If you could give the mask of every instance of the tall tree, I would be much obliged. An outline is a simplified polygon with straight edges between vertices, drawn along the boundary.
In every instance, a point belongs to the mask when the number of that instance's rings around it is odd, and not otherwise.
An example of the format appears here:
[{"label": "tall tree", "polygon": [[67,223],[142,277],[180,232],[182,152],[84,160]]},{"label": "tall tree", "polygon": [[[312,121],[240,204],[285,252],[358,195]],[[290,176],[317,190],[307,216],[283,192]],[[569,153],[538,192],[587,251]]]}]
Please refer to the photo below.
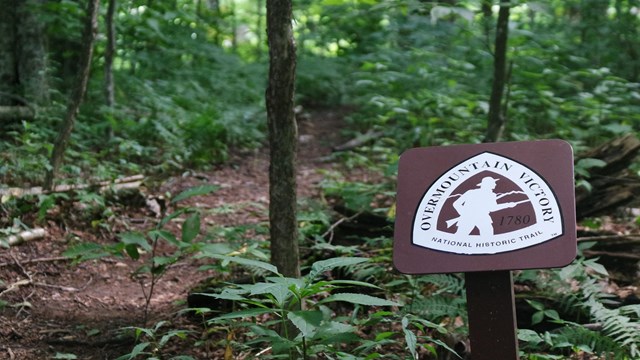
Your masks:
[{"label": "tall tree", "polygon": [[47,73],[47,58],[44,38],[43,23],[39,16],[39,7],[42,3],[42,0],[19,1],[15,0],[0,0],[0,46],[0,105],[45,105],[49,100],[49,90]]},{"label": "tall tree", "polygon": [[100,0],[90,0],[87,5],[87,11],[86,20],[82,36],[84,49],[80,59],[80,71],[77,76],[69,98],[69,102],[67,106],[66,113],[55,141],[50,162],[50,169],[47,173],[44,185],[45,189],[51,189],[56,175],[62,163],[65,151],[71,136],[78,110],[83,100],[89,78],[94,43],[97,32],[97,22]]},{"label": "tall tree", "polygon": [[116,5],[116,0],[109,0],[105,21],[106,25],[107,45],[105,51],[105,93],[106,105],[109,107],[113,107],[115,103],[115,94],[114,96],[115,88],[113,74],[113,61],[115,54],[116,47],[115,42],[115,29],[114,16]]},{"label": "tall tree", "polygon": [[283,275],[291,277],[300,277],[298,238],[296,211],[296,173],[297,127],[294,115],[295,74],[296,64],[296,51],[292,26],[292,0],[267,0],[267,37],[269,48],[269,78],[266,92],[270,153],[270,162],[269,175],[270,189],[269,193],[270,199],[269,211],[271,246],[271,261]]},{"label": "tall tree", "polygon": [[487,142],[495,142],[500,140],[506,124],[506,115],[503,106],[503,99],[506,81],[507,81],[507,53],[508,31],[508,25],[511,5],[508,0],[502,0],[500,6],[496,28],[494,60],[494,74],[491,94],[489,104],[488,127],[484,141]]}]

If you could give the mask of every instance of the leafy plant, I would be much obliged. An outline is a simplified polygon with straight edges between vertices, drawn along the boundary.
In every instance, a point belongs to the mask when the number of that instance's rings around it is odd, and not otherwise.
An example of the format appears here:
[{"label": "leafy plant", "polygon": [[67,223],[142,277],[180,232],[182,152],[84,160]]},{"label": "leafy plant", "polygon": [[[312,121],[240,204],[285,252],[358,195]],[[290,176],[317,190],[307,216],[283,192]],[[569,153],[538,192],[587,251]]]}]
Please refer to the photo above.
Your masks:
[{"label": "leafy plant", "polygon": [[[435,353],[435,348],[428,343],[447,347],[443,343],[428,336],[428,329],[435,329],[439,332],[446,333],[444,328],[434,323],[406,315],[401,321],[403,327],[400,333],[394,333],[391,326],[386,327],[389,331],[381,332],[373,341],[362,338],[358,333],[358,327],[387,323],[397,317],[391,312],[378,312],[361,320],[357,315],[362,307],[402,306],[397,302],[369,295],[348,292],[349,287],[355,286],[377,289],[376,285],[354,280],[324,280],[325,273],[339,267],[353,267],[367,262],[367,258],[347,257],[333,258],[316,262],[312,265],[308,274],[301,279],[282,277],[273,265],[249,259],[212,254],[202,255],[226,262],[233,262],[247,266],[260,268],[272,274],[260,282],[253,284],[236,284],[217,293],[203,295],[215,298],[234,301],[238,304],[239,310],[211,318],[207,321],[208,325],[224,325],[247,329],[250,340],[244,342],[243,347],[261,343],[270,344],[273,354],[266,358],[277,358],[292,353],[302,358],[311,358],[316,354],[341,357],[348,355],[342,350],[342,345],[361,343],[350,356],[376,356],[376,348],[385,344],[403,342],[406,349],[410,354],[415,354],[419,338],[427,342],[426,347]],[[348,317],[333,314],[339,310],[339,303],[347,303],[355,306],[354,313]],[[263,324],[257,324],[253,321],[241,322],[247,318],[264,318],[269,319]],[[410,329],[410,325],[421,331],[422,336],[417,336]],[[392,341],[393,335],[398,337]]]},{"label": "leafy plant", "polygon": [[[520,330],[519,338],[527,344],[523,349],[547,349],[551,351],[572,352],[582,351],[619,359],[631,359],[640,356],[640,331],[640,318],[638,313],[640,308],[636,305],[617,307],[609,295],[603,293],[600,284],[608,275],[606,269],[594,259],[580,258],[563,269],[546,272],[547,280],[537,285],[550,297],[560,302],[559,311],[578,312],[578,318],[587,316],[585,320],[601,330],[597,331],[580,323],[562,319],[558,311],[547,309],[540,303],[533,301],[527,301],[537,310],[533,316],[532,322],[537,323],[547,318],[560,326],[555,330],[539,334],[529,330]],[[542,358],[537,355],[531,355],[531,359]],[[570,282],[574,283],[572,288]]]},{"label": "leafy plant", "polygon": [[[143,252],[149,254],[141,265],[132,273],[132,277],[139,281],[145,300],[143,324],[147,322],[150,303],[153,296],[156,284],[160,281],[168,269],[182,259],[202,249],[205,245],[196,241],[196,239],[200,233],[200,213],[195,209],[187,207],[177,210],[163,217],[154,228],[146,233],[130,232],[119,234],[119,242],[113,245],[101,245],[93,243],[81,243],[74,246],[65,251],[64,255],[78,262],[112,255],[119,256],[127,255],[134,260],[139,260]],[[218,186],[205,185],[188,189],[177,195],[172,199],[171,204],[175,204],[195,196],[204,195],[217,190]],[[179,237],[164,229],[169,222],[176,219],[182,215],[188,215],[182,224],[181,232]],[[159,255],[157,251],[161,240],[173,247],[173,252],[164,256]],[[148,291],[146,284],[148,280]]]},{"label": "leafy plant", "polygon": [[[165,357],[161,355],[164,348],[172,338],[177,338],[182,340],[187,339],[188,331],[172,329],[167,330],[163,329],[170,325],[165,321],[160,321],[151,328],[137,327],[125,328],[134,332],[137,343],[132,350],[127,354],[120,356],[115,360],[132,360],[142,356],[149,360],[158,360]],[[181,355],[172,357],[169,360],[194,360],[194,357]]]}]

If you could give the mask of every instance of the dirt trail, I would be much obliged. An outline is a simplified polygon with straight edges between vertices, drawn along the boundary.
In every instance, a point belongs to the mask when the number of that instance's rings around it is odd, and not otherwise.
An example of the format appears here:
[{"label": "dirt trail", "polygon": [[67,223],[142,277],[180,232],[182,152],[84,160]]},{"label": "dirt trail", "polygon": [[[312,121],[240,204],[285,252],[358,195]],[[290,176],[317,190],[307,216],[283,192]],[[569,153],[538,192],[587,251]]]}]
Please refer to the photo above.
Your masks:
[{"label": "dirt trail", "polygon": [[[92,228],[86,223],[65,220],[76,216],[65,211],[79,211],[81,216],[82,209],[59,209],[65,214],[48,220],[47,238],[0,251],[0,300],[9,303],[0,313],[0,359],[18,359],[22,360],[64,358],[91,359],[114,359],[128,352],[133,344],[130,338],[118,338],[119,329],[126,326],[141,326],[145,303],[141,283],[132,277],[132,272],[142,263],[123,258],[104,258],[75,265],[68,260],[58,259],[68,246],[77,242],[115,243],[118,231],[148,228],[154,221],[149,210],[144,208],[120,209],[109,222],[112,232]],[[222,188],[211,195],[193,198],[191,204],[206,210],[203,225],[223,225],[230,226],[266,222],[268,203],[268,152],[263,149],[253,154],[235,157],[227,164],[213,171],[174,177],[163,183],[155,192],[162,194],[169,190],[173,195],[194,185],[217,184]],[[318,184],[324,178],[320,169],[329,170],[337,166],[325,159],[331,154],[331,147],[341,142],[339,133],[346,109],[316,111],[300,123],[299,173],[298,184],[300,197],[315,197],[318,193]],[[182,262],[170,269],[157,286],[151,304],[151,325],[157,320],[169,320],[200,332],[198,326],[176,313],[191,288],[203,280],[216,275],[210,271],[198,271],[199,262]],[[206,356],[215,358],[225,350],[213,348]],[[195,350],[190,354],[197,358],[204,358]]]}]

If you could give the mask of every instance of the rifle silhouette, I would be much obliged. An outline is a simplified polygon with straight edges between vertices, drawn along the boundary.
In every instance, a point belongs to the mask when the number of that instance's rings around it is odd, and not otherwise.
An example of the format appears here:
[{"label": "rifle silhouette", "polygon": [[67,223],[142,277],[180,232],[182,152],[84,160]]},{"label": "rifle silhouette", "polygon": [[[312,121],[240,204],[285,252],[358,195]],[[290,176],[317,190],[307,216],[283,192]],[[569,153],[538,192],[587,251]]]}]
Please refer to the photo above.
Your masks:
[{"label": "rifle silhouette", "polygon": [[[510,206],[505,206],[502,208],[513,207],[526,202],[530,202],[530,199],[526,199],[520,201],[503,203],[497,205],[512,205]],[[446,221],[447,228],[451,227],[452,225],[457,224],[460,219],[461,216],[454,218]],[[497,197],[498,199],[505,196],[515,193],[522,193],[524,192],[516,191],[512,191],[512,192],[501,194]]]}]

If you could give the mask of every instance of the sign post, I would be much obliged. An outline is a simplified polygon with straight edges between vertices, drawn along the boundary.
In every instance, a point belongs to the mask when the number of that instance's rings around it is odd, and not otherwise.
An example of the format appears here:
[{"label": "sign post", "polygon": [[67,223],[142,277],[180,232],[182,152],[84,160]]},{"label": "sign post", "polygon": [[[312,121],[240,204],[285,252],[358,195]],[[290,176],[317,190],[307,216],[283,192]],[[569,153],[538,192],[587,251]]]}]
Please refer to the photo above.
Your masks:
[{"label": "sign post", "polygon": [[511,271],[496,271],[494,272],[469,272],[465,274],[470,341],[472,348],[472,360],[513,360],[518,359],[518,350],[514,296]]},{"label": "sign post", "polygon": [[497,359],[518,359],[518,353],[513,289],[510,270],[559,267],[569,264],[576,257],[576,246],[573,153],[569,144],[559,140],[483,144],[409,149],[400,157],[398,176],[397,207],[394,240],[394,265],[401,273],[414,274],[464,272],[466,281],[472,360]]}]

